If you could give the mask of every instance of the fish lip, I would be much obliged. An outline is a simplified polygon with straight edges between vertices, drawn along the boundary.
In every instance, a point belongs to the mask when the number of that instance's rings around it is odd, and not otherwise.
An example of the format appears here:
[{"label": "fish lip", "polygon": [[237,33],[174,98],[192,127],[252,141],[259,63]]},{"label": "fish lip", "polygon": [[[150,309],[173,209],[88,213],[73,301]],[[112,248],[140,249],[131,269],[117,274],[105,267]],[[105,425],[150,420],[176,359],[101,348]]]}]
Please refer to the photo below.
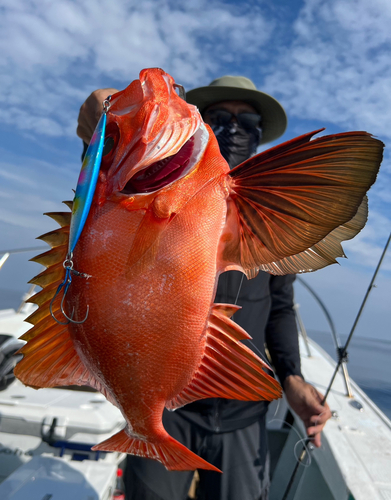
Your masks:
[{"label": "fish lip", "polygon": [[[204,124],[202,122],[197,129],[174,155],[167,154],[167,155],[161,158],[156,162],[148,163],[145,167],[132,172],[132,174],[121,189],[117,193],[117,195],[129,197],[129,196],[140,195],[140,196],[147,195],[158,191],[176,182],[191,172],[200,160],[206,148],[209,138],[209,133]],[[159,163],[168,158],[172,158],[174,159],[189,142],[190,140],[194,140],[193,148],[190,155],[189,162],[185,169],[173,180],[155,189],[148,189],[143,192],[136,191],[132,186],[131,182],[134,177],[138,177],[141,173],[146,171],[154,165],[154,163]],[[159,137],[156,142],[159,143],[161,137]],[[160,170],[163,170],[166,165],[163,165]],[[167,165],[171,162],[169,161]]]}]

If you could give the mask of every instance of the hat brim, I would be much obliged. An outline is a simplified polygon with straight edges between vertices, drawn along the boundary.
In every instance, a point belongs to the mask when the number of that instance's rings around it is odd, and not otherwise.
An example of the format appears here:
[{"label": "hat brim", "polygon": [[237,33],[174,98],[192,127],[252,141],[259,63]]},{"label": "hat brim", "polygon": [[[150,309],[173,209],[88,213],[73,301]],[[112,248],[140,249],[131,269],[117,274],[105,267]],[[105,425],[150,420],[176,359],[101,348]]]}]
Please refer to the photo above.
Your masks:
[{"label": "hat brim", "polygon": [[223,86],[208,86],[201,87],[191,90],[186,93],[186,98],[187,102],[196,106],[202,115],[206,107],[219,102],[229,100],[239,100],[244,101],[250,104],[258,111],[262,118],[262,137],[259,144],[268,143],[278,138],[285,132],[287,125],[287,117],[285,111],[278,101],[269,95],[260,91],[235,87]]}]

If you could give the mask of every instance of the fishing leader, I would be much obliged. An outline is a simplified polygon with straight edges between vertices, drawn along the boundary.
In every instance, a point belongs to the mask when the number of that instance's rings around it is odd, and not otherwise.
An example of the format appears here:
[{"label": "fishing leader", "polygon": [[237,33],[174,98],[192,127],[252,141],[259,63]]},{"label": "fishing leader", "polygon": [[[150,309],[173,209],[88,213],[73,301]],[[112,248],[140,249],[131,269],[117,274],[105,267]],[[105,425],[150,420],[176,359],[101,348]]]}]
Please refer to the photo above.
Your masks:
[{"label": "fishing leader", "polygon": [[[270,483],[269,469],[270,463],[267,440],[266,423],[267,401],[239,401],[217,398],[210,398],[191,403],[171,413],[165,410],[162,422],[168,433],[198,455],[222,470],[223,474],[200,469],[197,498],[205,500],[267,500]],[[265,360],[267,349],[290,406],[303,421],[307,432],[316,448],[321,445],[321,431],[331,415],[328,405],[321,406],[322,395],[311,385],[306,382],[301,374],[298,335],[293,307],[293,289],[294,275],[276,276],[261,272],[251,281],[238,271],[227,271],[220,276],[214,302],[237,304],[243,307],[232,318],[254,338],[248,346]],[[255,154],[258,146],[275,140],[283,134],[287,125],[286,113],[280,103],[269,95],[259,91],[251,80],[242,76],[225,76],[212,81],[209,86],[193,89],[187,93],[187,102],[197,106],[205,122],[210,125],[217,138],[221,152],[231,169]],[[127,499],[148,500],[186,500],[194,472],[169,472],[159,462],[128,455],[124,479]],[[109,88],[94,91],[81,106],[78,122],[77,133],[84,142],[84,154],[102,112],[102,102],[108,95],[116,93],[116,89]]]}]

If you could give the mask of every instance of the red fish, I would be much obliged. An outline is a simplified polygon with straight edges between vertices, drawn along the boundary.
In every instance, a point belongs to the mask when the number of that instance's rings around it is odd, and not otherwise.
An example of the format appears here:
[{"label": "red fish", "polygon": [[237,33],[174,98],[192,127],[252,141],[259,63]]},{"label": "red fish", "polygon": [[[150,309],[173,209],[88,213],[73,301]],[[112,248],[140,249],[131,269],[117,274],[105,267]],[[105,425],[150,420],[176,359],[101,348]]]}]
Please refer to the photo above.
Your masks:
[{"label": "red fish", "polygon": [[[173,78],[160,69],[147,69],[124,90],[112,96],[110,109],[107,115],[106,146],[90,214],[74,253],[74,268],[92,277],[75,276],[66,296],[64,307],[75,319],[84,317],[88,306],[89,314],[84,323],[59,324],[50,316],[49,305],[64,276],[63,262],[67,251],[70,214],[51,214],[63,227],[41,237],[53,248],[34,259],[48,268],[32,280],[44,289],[30,300],[40,307],[28,320],[35,326],[22,337],[27,342],[20,352],[25,356],[15,369],[16,377],[34,388],[67,385],[90,385],[100,391],[121,410],[126,422],[125,429],[93,449],[124,452],[160,460],[168,469],[185,470],[199,468],[216,469],[169,436],[163,427],[161,418],[164,407],[174,409],[200,398],[219,397],[246,400],[270,400],[281,396],[281,387],[265,370],[265,363],[240,342],[249,336],[229,318],[238,309],[235,305],[213,304],[218,276],[226,270],[241,270],[251,279],[261,270],[277,274],[311,271],[326,266],[343,254],[340,242],[356,235],[366,222],[366,192],[375,180],[382,156],[383,144],[364,132],[345,133],[311,140],[313,134],[305,135],[260,154],[231,170],[220,154],[217,142],[210,128],[204,124],[196,108],[188,104],[177,95]],[[60,296],[53,301],[53,314],[61,317]]]}]

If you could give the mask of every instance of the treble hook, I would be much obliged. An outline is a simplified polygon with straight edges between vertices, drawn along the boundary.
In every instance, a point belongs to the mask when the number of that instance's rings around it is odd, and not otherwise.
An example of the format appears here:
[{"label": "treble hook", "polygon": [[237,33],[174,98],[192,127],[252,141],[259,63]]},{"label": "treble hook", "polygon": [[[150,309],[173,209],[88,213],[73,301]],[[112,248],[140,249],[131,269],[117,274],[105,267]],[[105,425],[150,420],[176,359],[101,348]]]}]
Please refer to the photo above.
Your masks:
[{"label": "treble hook", "polygon": [[[79,272],[73,269],[73,263],[71,258],[67,257],[63,264],[63,265],[66,270],[65,276],[63,282],[59,286],[57,290],[50,303],[49,307],[50,313],[53,318],[58,324],[65,325],[69,324],[70,322],[76,324],[81,324],[85,322],[88,316],[89,312],[89,307],[87,304],[87,311],[85,316],[83,320],[78,321],[73,319],[74,313],[74,307],[70,318],[66,313],[64,307],[64,301],[70,285],[72,281],[71,273],[80,276],[84,277],[88,279],[89,275]],[[64,286],[64,293],[60,304],[60,308],[62,313],[67,320],[65,323],[57,319],[54,314],[52,309],[54,301],[57,296],[61,291]]]}]

